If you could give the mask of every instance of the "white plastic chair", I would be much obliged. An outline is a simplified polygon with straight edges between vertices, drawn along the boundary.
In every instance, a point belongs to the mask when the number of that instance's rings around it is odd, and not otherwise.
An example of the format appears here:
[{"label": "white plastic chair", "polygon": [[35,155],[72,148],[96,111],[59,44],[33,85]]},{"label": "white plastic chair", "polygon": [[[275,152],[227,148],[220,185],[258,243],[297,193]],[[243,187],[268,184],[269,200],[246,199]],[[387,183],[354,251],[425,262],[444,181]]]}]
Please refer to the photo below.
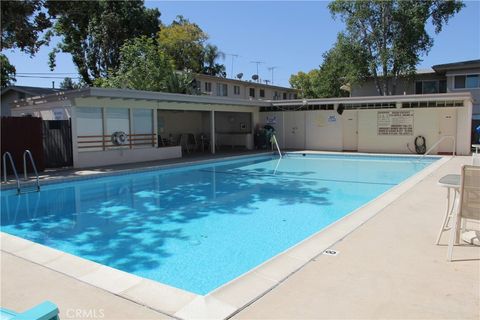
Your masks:
[{"label": "white plastic chair", "polygon": [[453,248],[454,244],[459,242],[461,230],[460,230],[462,219],[475,220],[480,221],[480,166],[472,166],[466,165],[462,167],[460,191],[458,206],[453,218],[453,225],[449,241],[447,257],[449,261],[452,261]]},{"label": "white plastic chair", "polygon": [[472,156],[472,165],[475,166],[480,166],[480,154],[476,153],[473,153]]}]

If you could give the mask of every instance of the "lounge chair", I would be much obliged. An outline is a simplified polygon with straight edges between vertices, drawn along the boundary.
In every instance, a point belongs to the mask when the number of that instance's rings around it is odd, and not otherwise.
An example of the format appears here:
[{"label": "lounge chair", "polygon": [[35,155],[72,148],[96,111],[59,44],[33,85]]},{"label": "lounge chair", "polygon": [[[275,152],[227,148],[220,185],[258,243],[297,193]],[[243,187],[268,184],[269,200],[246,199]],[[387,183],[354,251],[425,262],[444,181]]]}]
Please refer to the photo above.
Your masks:
[{"label": "lounge chair", "polygon": [[46,301],[24,312],[20,313],[15,312],[4,308],[0,308],[0,320],[57,320],[59,319],[58,315],[59,311],[56,305],[50,301]]},{"label": "lounge chair", "polygon": [[453,217],[453,225],[449,241],[447,257],[450,262],[452,258],[454,243],[458,243],[460,239],[461,227],[462,219],[473,220],[480,221],[480,167],[466,165],[462,167],[459,201],[458,205]]}]

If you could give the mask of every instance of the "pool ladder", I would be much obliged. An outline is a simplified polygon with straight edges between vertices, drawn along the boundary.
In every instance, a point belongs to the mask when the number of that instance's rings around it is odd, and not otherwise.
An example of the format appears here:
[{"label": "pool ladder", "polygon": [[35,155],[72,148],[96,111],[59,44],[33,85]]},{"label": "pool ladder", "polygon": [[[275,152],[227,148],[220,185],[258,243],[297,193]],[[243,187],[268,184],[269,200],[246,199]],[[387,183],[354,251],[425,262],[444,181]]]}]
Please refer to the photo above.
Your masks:
[{"label": "pool ladder", "polygon": [[277,140],[275,134],[273,134],[271,138],[272,148],[272,150],[275,145],[276,147],[276,148],[278,152],[280,159],[282,158],[282,154]]},{"label": "pool ladder", "polygon": [[[29,150],[25,150],[23,154],[23,163],[24,181],[28,181],[27,162],[27,156],[29,160],[35,174],[36,183],[33,189],[31,187],[27,186],[23,189],[26,193],[35,191],[38,192],[40,191],[39,177],[37,169],[32,155]],[[17,189],[17,194],[22,194],[22,188],[21,182],[11,155],[10,152],[5,152],[2,157],[3,166],[4,182],[7,183],[7,159],[9,162],[15,177]]]}]

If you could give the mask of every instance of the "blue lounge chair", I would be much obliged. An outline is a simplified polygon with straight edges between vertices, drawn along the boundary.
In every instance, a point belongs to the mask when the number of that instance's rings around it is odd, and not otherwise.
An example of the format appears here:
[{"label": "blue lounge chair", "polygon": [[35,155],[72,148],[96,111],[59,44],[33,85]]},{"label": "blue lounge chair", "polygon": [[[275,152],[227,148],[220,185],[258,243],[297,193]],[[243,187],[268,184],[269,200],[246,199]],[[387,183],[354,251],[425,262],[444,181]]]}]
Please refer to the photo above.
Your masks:
[{"label": "blue lounge chair", "polygon": [[22,313],[18,313],[4,308],[0,308],[0,320],[59,320],[58,314],[59,310],[55,304],[49,301],[46,301]]}]

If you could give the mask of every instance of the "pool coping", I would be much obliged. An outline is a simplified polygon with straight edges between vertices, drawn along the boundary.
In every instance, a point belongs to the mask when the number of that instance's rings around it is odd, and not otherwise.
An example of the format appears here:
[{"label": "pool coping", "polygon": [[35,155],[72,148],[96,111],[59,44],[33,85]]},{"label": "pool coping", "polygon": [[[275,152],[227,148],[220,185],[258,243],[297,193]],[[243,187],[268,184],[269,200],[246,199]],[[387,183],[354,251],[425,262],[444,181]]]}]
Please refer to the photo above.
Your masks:
[{"label": "pool coping", "polygon": [[[122,271],[6,233],[0,232],[1,250],[94,286],[172,317],[182,319],[206,318],[211,319],[224,319],[233,316],[272,290],[336,243],[343,239],[415,185],[447,162],[451,157],[439,157],[439,159],[418,173],[412,176],[333,223],[300,242],[218,288],[204,296],[196,294]],[[325,152],[327,154],[352,155],[364,155],[359,153]],[[201,161],[189,162],[188,164],[202,164],[220,159],[209,159]],[[154,166],[163,168],[187,164],[186,162],[179,164],[169,164],[162,166]],[[133,172],[152,171],[152,166],[138,171],[134,168]],[[253,155],[229,157],[221,159],[236,159]],[[385,154],[366,154],[372,156],[380,156]],[[410,156],[402,155],[386,154],[388,156]],[[58,179],[54,183],[66,182]],[[314,153],[309,150],[302,153]],[[97,174],[93,177],[105,177]],[[324,152],[314,152],[320,154]]]}]

